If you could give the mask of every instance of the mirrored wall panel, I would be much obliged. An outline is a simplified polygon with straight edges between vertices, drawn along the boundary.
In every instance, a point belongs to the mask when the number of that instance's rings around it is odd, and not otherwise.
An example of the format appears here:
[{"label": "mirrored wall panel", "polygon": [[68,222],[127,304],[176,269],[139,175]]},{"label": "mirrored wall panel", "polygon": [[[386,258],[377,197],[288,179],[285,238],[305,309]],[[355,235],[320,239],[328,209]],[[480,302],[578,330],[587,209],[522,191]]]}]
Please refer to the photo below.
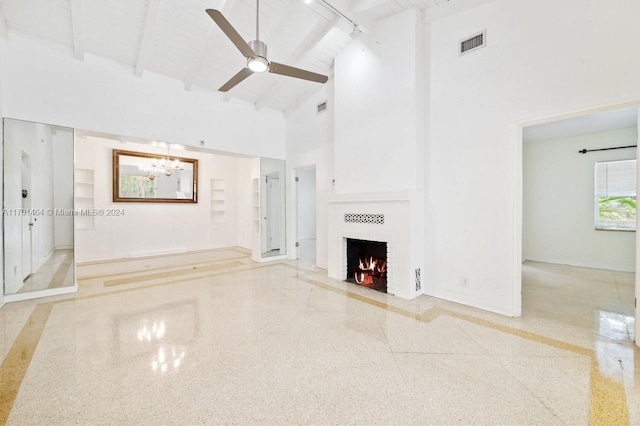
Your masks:
[{"label": "mirrored wall panel", "polygon": [[261,182],[262,230],[262,257],[268,257],[286,254],[286,232],[285,219],[286,215],[285,202],[285,164],[284,160],[280,160],[265,158],[261,158],[260,165]]},{"label": "mirrored wall panel", "polygon": [[3,208],[4,264],[4,295],[10,295],[73,286],[75,282],[74,275],[74,136],[73,129],[45,124],[9,119],[4,119],[4,185]]}]

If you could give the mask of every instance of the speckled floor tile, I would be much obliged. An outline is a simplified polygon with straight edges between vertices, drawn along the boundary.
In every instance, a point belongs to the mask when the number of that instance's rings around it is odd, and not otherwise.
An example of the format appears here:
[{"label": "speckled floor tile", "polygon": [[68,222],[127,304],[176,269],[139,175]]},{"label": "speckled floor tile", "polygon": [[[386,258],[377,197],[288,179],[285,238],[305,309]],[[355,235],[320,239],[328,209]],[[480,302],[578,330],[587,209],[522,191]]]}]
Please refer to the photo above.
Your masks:
[{"label": "speckled floor tile", "polygon": [[[423,296],[411,302],[325,277],[326,272],[292,262],[252,263],[246,250],[231,249],[81,266],[78,273],[82,278],[78,294],[7,305],[0,310],[0,356],[0,421],[11,425],[92,424],[144,425],[171,424],[411,424],[421,425],[478,424],[640,424],[640,352],[632,346],[628,332],[627,298],[634,281],[629,274],[554,266],[548,268],[528,265],[524,284],[525,314],[522,318],[509,318]],[[549,306],[544,300],[569,304],[565,289],[554,288],[550,280],[557,279],[593,293],[577,298],[576,308]],[[104,285],[118,279],[118,285]]]}]

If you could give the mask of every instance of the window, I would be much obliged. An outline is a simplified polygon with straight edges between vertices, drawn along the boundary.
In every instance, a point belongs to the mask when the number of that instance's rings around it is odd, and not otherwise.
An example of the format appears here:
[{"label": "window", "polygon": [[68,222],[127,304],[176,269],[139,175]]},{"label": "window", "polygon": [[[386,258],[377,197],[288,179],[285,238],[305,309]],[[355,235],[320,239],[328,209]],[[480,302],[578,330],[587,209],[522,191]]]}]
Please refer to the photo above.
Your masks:
[{"label": "window", "polygon": [[616,230],[636,230],[636,159],[615,161],[597,162],[595,168],[595,229]]}]

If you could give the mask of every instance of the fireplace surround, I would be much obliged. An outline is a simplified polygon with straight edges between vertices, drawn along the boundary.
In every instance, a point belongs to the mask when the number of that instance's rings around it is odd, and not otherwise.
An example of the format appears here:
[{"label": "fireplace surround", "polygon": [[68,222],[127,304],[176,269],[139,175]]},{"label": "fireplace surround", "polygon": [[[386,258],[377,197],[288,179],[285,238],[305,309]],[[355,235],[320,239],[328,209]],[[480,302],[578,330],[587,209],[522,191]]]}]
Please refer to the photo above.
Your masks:
[{"label": "fireplace surround", "polygon": [[328,242],[329,246],[328,273],[332,279],[347,280],[348,257],[347,248],[347,239],[364,240],[386,244],[386,292],[404,299],[412,299],[423,293],[423,284],[421,280],[424,258],[423,238],[422,197],[408,193],[382,193],[378,194],[344,194],[334,195],[328,202]]}]

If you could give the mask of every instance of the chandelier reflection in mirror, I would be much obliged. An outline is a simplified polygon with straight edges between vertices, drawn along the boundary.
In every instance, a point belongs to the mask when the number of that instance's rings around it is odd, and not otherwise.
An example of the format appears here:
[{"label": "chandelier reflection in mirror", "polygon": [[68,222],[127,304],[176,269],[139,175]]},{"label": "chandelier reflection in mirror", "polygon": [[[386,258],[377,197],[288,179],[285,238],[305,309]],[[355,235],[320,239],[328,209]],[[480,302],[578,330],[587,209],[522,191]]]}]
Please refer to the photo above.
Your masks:
[{"label": "chandelier reflection in mirror", "polygon": [[159,175],[171,176],[175,172],[179,170],[184,170],[184,165],[177,159],[163,158],[159,160],[154,159],[151,165],[142,165],[138,167],[144,173],[145,173],[148,179],[153,180]]}]

